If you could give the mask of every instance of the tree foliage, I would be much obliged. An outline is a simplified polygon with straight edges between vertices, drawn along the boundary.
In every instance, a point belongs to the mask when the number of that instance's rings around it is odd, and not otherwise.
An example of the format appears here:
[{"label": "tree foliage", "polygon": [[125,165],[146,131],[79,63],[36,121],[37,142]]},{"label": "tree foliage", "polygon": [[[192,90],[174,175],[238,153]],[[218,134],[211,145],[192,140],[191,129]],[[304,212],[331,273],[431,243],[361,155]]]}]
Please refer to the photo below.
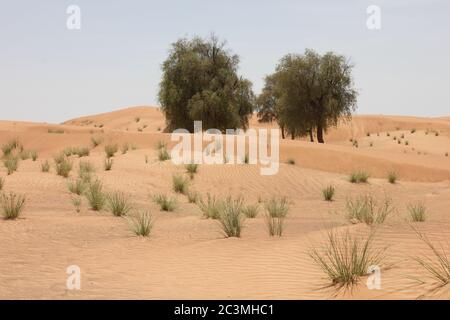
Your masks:
[{"label": "tree foliage", "polygon": [[294,138],[309,135],[313,142],[313,131],[316,130],[318,142],[323,143],[323,132],[332,126],[336,126],[341,118],[349,119],[356,106],[357,93],[353,86],[353,81],[351,73],[353,67],[344,56],[329,52],[322,56],[311,50],[306,50],[303,55],[291,54],[284,56],[278,65],[274,74],[266,77],[265,86],[257,100],[258,114],[260,121],[264,122],[277,121],[281,129],[289,134]]},{"label": "tree foliage", "polygon": [[162,111],[165,115],[167,124],[167,130],[173,130],[179,128],[184,128],[193,131],[193,121],[202,120],[204,129],[215,128],[223,131],[226,129],[247,128],[249,116],[253,113],[255,96],[252,91],[252,86],[251,82],[237,75],[239,57],[229,52],[225,47],[225,43],[218,40],[214,35],[207,39],[196,37],[192,39],[181,39],[172,45],[169,56],[162,66],[163,76],[160,84],[159,99]]}]

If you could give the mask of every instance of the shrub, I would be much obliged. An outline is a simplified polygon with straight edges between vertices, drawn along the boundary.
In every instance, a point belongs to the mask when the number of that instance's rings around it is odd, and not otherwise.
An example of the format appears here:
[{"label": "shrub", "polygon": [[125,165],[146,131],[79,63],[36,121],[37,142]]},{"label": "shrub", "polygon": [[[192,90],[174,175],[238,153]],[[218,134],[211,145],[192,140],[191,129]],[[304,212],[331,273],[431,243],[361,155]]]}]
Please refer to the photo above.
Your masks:
[{"label": "shrub", "polygon": [[185,165],[185,167],[188,174],[189,172],[189,174],[191,178],[192,180],[193,178],[195,173],[196,174],[198,171],[198,164],[192,163]]},{"label": "shrub", "polygon": [[86,185],[84,181],[82,179],[78,179],[73,181],[73,180],[68,182],[68,188],[70,192],[78,195],[84,194],[83,193],[86,188]]},{"label": "shrub", "polygon": [[140,117],[135,117],[135,121],[137,124],[140,120]]},{"label": "shrub", "polygon": [[107,158],[115,157],[114,156],[115,154],[118,150],[118,145],[116,144],[110,144],[105,146],[105,151]]},{"label": "shrub", "polygon": [[265,202],[265,208],[268,214],[272,217],[284,217],[288,214],[290,205],[289,206],[289,202],[286,197],[272,197],[272,198]]},{"label": "shrub", "polygon": [[409,145],[409,141],[407,139],[405,142],[406,147],[407,146]]},{"label": "shrub", "polygon": [[32,159],[32,161],[36,161],[38,157],[38,155],[37,151],[33,150],[31,152],[30,150],[30,155]]},{"label": "shrub", "polygon": [[129,198],[125,193],[117,191],[112,193],[107,196],[107,205],[109,209],[113,214],[115,216],[122,216],[127,215],[130,210],[132,209],[132,205],[130,202]]},{"label": "shrub", "polygon": [[188,191],[187,194],[187,196],[189,203],[197,203],[199,199],[199,195],[198,192],[190,191]]},{"label": "shrub", "polygon": [[420,202],[419,203],[413,204],[408,205],[407,208],[409,212],[411,218],[413,222],[424,222],[426,219],[426,208],[424,204]]},{"label": "shrub", "polygon": [[250,204],[242,207],[242,211],[246,218],[256,218],[259,212],[259,205],[257,204]]},{"label": "shrub", "polygon": [[181,175],[173,175],[172,179],[173,189],[175,192],[183,194],[186,194],[188,190],[189,181],[186,178]]},{"label": "shrub", "polygon": [[31,157],[30,153],[31,152],[27,150],[23,150],[19,152],[19,156],[21,160],[27,160]]},{"label": "shrub", "polygon": [[23,148],[21,144],[17,138],[15,138],[2,145],[1,150],[2,148],[3,156],[6,157],[10,155],[11,155],[12,151],[16,150],[17,149],[22,150]]},{"label": "shrub", "polygon": [[211,196],[208,192],[207,194],[207,201],[205,202],[204,203],[203,199],[199,199],[197,203],[205,218],[218,219],[221,208],[223,204],[221,201],[217,200],[215,196]]},{"label": "shrub", "polygon": [[296,161],[293,159],[291,158],[287,160],[287,164],[294,165],[296,164]]},{"label": "shrub", "polygon": [[104,162],[104,167],[105,171],[110,171],[112,168],[113,163],[113,159],[107,157]]},{"label": "shrub", "polygon": [[95,168],[93,164],[87,161],[80,161],[79,164],[79,168],[78,177],[83,181],[88,184],[91,180],[91,174],[95,172]]},{"label": "shrub", "polygon": [[75,208],[77,213],[79,213],[81,210],[82,201],[81,197],[73,197],[72,199],[72,203]]},{"label": "shrub", "polygon": [[81,158],[82,157],[86,157],[90,155],[90,149],[87,147],[77,147],[72,150],[72,154],[74,154]]},{"label": "shrub", "polygon": [[350,235],[349,231],[343,232],[337,232],[332,230],[328,232],[328,240],[324,247],[319,249],[315,248],[310,250],[309,255],[313,260],[325,273],[331,281],[333,285],[341,286],[349,286],[357,284],[360,278],[369,273],[369,267],[379,265],[384,258],[386,247],[375,251],[373,248],[373,241],[374,233],[369,234],[367,238],[363,240],[354,236]]},{"label": "shrub", "polygon": [[325,201],[333,201],[333,199],[335,192],[335,187],[331,185],[328,186],[322,190],[322,194]]},{"label": "shrub", "polygon": [[414,134],[416,131],[416,130],[414,127],[413,130],[412,128],[410,132],[412,133],[410,134]]},{"label": "shrub", "polygon": [[92,146],[95,148],[96,147],[102,143],[103,141],[104,140],[100,137],[96,137],[92,136],[91,139]]},{"label": "shrub", "polygon": [[165,161],[170,159],[170,155],[165,147],[158,150],[158,157],[159,161]]},{"label": "shrub", "polygon": [[219,213],[218,220],[223,232],[226,237],[240,237],[241,231],[243,227],[243,223],[244,219],[242,212],[242,199],[238,199],[234,200],[229,196],[224,202]]},{"label": "shrub", "polygon": [[85,193],[85,195],[88,201],[90,206],[94,211],[98,211],[102,209],[104,207],[106,199],[105,195],[103,192],[103,185],[101,181],[97,179],[95,182],[89,184],[89,185]]},{"label": "shrub", "polygon": [[164,141],[161,140],[157,142],[156,147],[157,150],[166,149],[167,147],[167,143]]},{"label": "shrub", "polygon": [[269,235],[272,236],[277,236],[281,237],[283,232],[284,222],[285,217],[274,217],[272,216],[268,213],[266,213],[265,216],[266,223],[268,230]]},{"label": "shrub", "polygon": [[8,195],[6,194],[2,194],[1,198],[1,202],[2,214],[5,220],[13,220],[19,217],[23,209],[26,200],[25,196],[21,195],[18,195],[12,192],[11,191]]},{"label": "shrub", "polygon": [[150,235],[152,229],[154,224],[154,220],[149,212],[143,212],[135,216],[129,217],[128,220],[133,231],[136,235],[146,237]]},{"label": "shrub", "polygon": [[72,162],[66,157],[63,158],[65,159],[58,159],[58,161],[55,160],[56,171],[57,175],[67,178],[69,176],[70,172],[72,169]]},{"label": "shrub", "polygon": [[176,207],[176,199],[165,195],[160,194],[153,197],[153,201],[159,205],[161,210],[171,212],[169,211],[174,211]]},{"label": "shrub", "polygon": [[46,162],[41,163],[41,171],[44,172],[49,172],[50,168],[50,164],[48,160],[44,161]]},{"label": "shrub", "polygon": [[121,150],[122,154],[126,154],[130,148],[130,145],[128,143],[124,143],[121,148]]},{"label": "shrub", "polygon": [[363,171],[359,171],[351,173],[349,180],[352,183],[367,183],[370,176],[367,172]]},{"label": "shrub", "polygon": [[7,170],[7,174],[10,175],[17,171],[19,164],[19,158],[16,156],[14,156],[10,155],[3,160],[5,166]]},{"label": "shrub", "polygon": [[388,179],[389,183],[394,184],[396,183],[397,179],[397,174],[394,172],[390,172],[388,175]]},{"label": "shrub", "polygon": [[391,214],[394,209],[392,205],[392,201],[386,198],[380,206],[375,200],[374,200],[372,196],[366,195],[364,196],[360,196],[353,200],[347,200],[346,206],[348,219],[352,222],[361,222],[365,223],[369,225],[376,224],[381,224],[385,221],[389,214]]}]

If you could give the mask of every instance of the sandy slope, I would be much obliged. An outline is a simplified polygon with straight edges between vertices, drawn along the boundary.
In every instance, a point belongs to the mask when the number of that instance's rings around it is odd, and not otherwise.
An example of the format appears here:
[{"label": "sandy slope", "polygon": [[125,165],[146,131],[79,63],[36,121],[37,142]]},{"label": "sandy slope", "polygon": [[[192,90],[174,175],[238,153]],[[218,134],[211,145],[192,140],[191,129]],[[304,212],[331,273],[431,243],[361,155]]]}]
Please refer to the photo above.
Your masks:
[{"label": "sandy slope", "polygon": [[[445,288],[430,292],[433,284],[411,258],[430,252],[417,237],[407,222],[407,204],[423,200],[429,211],[429,221],[414,224],[437,243],[448,244],[450,240],[450,157],[445,157],[445,152],[450,152],[450,121],[443,119],[428,119],[404,117],[358,116],[328,133],[325,146],[303,141],[283,140],[281,147],[281,159],[296,159],[296,165],[281,164],[279,173],[274,176],[260,176],[258,166],[202,165],[190,188],[203,194],[242,195],[249,204],[278,194],[289,196],[293,205],[286,221],[285,235],[278,240],[268,237],[262,211],[256,219],[247,219],[241,239],[224,239],[217,221],[202,219],[200,210],[183,196],[177,196],[180,205],[174,213],[162,213],[150,199],[151,194],[164,193],[171,194],[172,173],[185,171],[169,162],[158,162],[154,144],[161,139],[169,140],[169,136],[158,131],[164,128],[164,119],[157,109],[139,107],[72,120],[60,125],[0,121],[0,145],[17,136],[27,149],[36,149],[40,155],[39,161],[26,160],[21,162],[18,172],[6,177],[5,167],[0,168],[0,175],[6,179],[4,190],[27,194],[27,204],[22,218],[15,221],[0,220],[0,298],[14,299],[29,298],[61,298],[66,299],[89,298],[253,298],[262,299],[363,298],[386,299],[430,297],[449,298],[449,292]],[[327,280],[308,255],[310,248],[319,246],[325,239],[327,230],[349,228],[352,233],[364,236],[371,230],[363,224],[351,225],[345,218],[345,199],[361,194],[371,194],[380,201],[387,195],[392,198],[397,211],[377,230],[376,247],[389,246],[382,274],[382,290],[368,290],[363,282],[350,292],[338,292],[333,288],[325,288]],[[56,175],[53,167],[50,173],[40,173],[40,162],[68,146],[88,146],[92,135],[102,136],[105,142],[93,150],[88,158],[97,168],[96,174],[103,182],[107,191],[120,190],[131,194],[137,210],[150,210],[157,219],[151,238],[143,239],[132,235],[125,219],[114,217],[106,211],[99,213],[89,210],[85,200],[81,213],[75,213],[67,187],[67,180]],[[103,145],[109,141],[135,143],[138,149],[116,155],[113,170],[108,172],[103,171]],[[66,267],[74,264],[80,266],[82,273],[82,291],[66,290]],[[369,171],[373,177],[366,186],[348,183],[348,173],[359,168]],[[329,183],[337,187],[336,201],[328,203],[321,199],[321,189]],[[384,178],[391,169],[399,173],[399,184],[391,185]],[[65,130],[63,134],[49,133],[48,128]],[[353,147],[350,138],[358,139],[359,148]],[[252,120],[252,127],[266,126]],[[400,138],[405,135],[400,146],[393,137]],[[73,158],[75,168],[80,159]],[[76,177],[76,169],[70,175]]]}]

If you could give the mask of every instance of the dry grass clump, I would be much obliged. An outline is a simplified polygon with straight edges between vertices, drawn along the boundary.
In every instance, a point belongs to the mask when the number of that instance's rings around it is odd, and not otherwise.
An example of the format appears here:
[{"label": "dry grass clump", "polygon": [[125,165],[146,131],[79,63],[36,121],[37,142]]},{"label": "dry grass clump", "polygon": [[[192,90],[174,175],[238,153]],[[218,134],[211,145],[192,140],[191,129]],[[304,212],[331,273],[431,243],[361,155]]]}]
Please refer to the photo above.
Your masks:
[{"label": "dry grass clump", "polygon": [[49,128],[47,131],[48,133],[53,134],[63,134],[66,132],[62,129],[55,129]]},{"label": "dry grass clump", "polygon": [[29,150],[21,150],[18,154],[18,155],[20,158],[20,159],[25,161],[26,160],[30,159],[31,155]]},{"label": "dry grass clump", "polygon": [[192,163],[185,165],[186,171],[189,175],[191,179],[193,179],[195,174],[198,172],[198,164]]},{"label": "dry grass clump", "polygon": [[123,143],[121,147],[121,152],[122,154],[126,154],[129,150],[130,148],[130,144],[128,143]]},{"label": "dry grass clump", "polygon": [[10,194],[2,194],[0,199],[0,203],[4,219],[9,220],[14,220],[19,217],[23,209],[26,200],[25,196],[16,194],[12,192],[8,193]]},{"label": "dry grass clump", "polygon": [[18,156],[9,155],[3,160],[4,166],[5,166],[7,170],[7,174],[10,175],[14,173],[18,169],[19,163],[20,160]]},{"label": "dry grass clump", "polygon": [[161,210],[169,212],[174,211],[177,205],[176,200],[175,198],[166,196],[166,195],[161,194],[153,197],[153,201],[159,205]]},{"label": "dry grass clump", "polygon": [[330,230],[328,233],[328,242],[320,249],[314,248],[310,250],[309,254],[313,261],[318,265],[331,281],[333,285],[341,286],[350,286],[358,283],[360,277],[368,275],[370,267],[379,265],[385,257],[386,247],[375,251],[373,244],[374,233],[372,233],[365,239],[361,239],[351,235],[348,230],[341,232]]},{"label": "dry grass clump", "polygon": [[186,194],[188,190],[189,182],[187,178],[181,175],[176,174],[172,176],[172,180],[173,190],[178,193],[185,194]]},{"label": "dry grass clump", "polygon": [[41,163],[41,171],[44,172],[49,172],[50,168],[50,164],[48,160],[44,161],[46,162]]},{"label": "dry grass clump", "polygon": [[328,186],[322,190],[322,194],[325,201],[333,201],[333,198],[335,194],[335,187],[331,185]]},{"label": "dry grass clump", "polygon": [[94,166],[91,162],[87,161],[80,161],[79,163],[79,167],[78,176],[80,179],[86,183],[88,183],[91,181],[92,175],[95,171],[95,167]]},{"label": "dry grass clump", "polygon": [[17,150],[21,151],[23,150],[23,146],[22,145],[17,138],[14,138],[7,142],[8,143],[3,144],[1,148],[3,153],[3,157],[7,157],[11,155],[13,151]]},{"label": "dry grass clump", "polygon": [[260,210],[259,204],[248,204],[250,205],[245,205],[242,207],[242,211],[243,213],[246,218],[256,218],[259,212],[259,208]]},{"label": "dry grass clump", "polygon": [[394,210],[391,199],[385,198],[385,199],[380,206],[373,197],[369,195],[366,195],[358,197],[353,200],[351,199],[347,200],[346,206],[347,212],[347,216],[350,221],[354,223],[358,223],[362,222],[368,225],[378,224],[382,224],[386,219]]},{"label": "dry grass clump", "polygon": [[287,198],[285,197],[280,197],[274,196],[265,202],[265,208],[268,214],[272,217],[280,218],[284,218],[288,213],[290,208],[290,204]]},{"label": "dry grass clump", "polygon": [[207,198],[206,202],[201,199],[198,200],[197,203],[198,206],[202,212],[202,213],[205,218],[218,219],[223,203],[214,196],[211,196],[208,192],[207,194]]},{"label": "dry grass clump", "polygon": [[68,182],[68,188],[70,192],[75,194],[78,195],[82,195],[83,193],[86,189],[86,183],[81,179],[75,179],[77,180],[72,180]]},{"label": "dry grass clump", "polygon": [[109,144],[105,146],[105,153],[107,158],[110,158],[114,157],[115,153],[119,152],[118,151],[118,145],[116,144]]},{"label": "dry grass clump", "polygon": [[359,171],[351,173],[349,180],[352,183],[367,183],[370,176],[370,174],[364,171]]},{"label": "dry grass clump", "polygon": [[112,169],[113,163],[113,159],[107,157],[104,162],[104,167],[105,171],[110,171]]},{"label": "dry grass clump", "polygon": [[166,147],[164,147],[158,150],[158,160],[161,161],[165,161],[171,159],[169,152],[168,152]]},{"label": "dry grass clump", "polygon": [[295,159],[290,158],[287,160],[287,164],[293,165],[297,164],[296,163]]},{"label": "dry grass clump", "polygon": [[283,233],[284,227],[284,221],[285,217],[274,217],[272,216],[268,213],[265,214],[265,219],[268,230],[269,235],[272,236],[276,236],[281,237]]},{"label": "dry grass clump", "polygon": [[198,201],[200,197],[198,192],[193,191],[189,190],[186,195],[187,195],[188,201],[189,203],[193,203],[197,204]]},{"label": "dry grass clump", "polygon": [[93,136],[92,135],[91,140],[92,145],[94,148],[98,146],[103,142],[103,138],[99,137],[95,137]]},{"label": "dry grass clump", "polygon": [[38,157],[38,155],[37,151],[33,150],[32,151],[31,149],[30,154],[32,161],[36,161]]},{"label": "dry grass clump", "polygon": [[107,195],[106,199],[107,201],[107,205],[108,209],[112,212],[114,216],[122,216],[126,215],[132,210],[133,206],[130,201],[129,196],[122,192],[118,191],[112,193]]},{"label": "dry grass clump", "polygon": [[127,218],[130,224],[132,230],[135,234],[139,236],[148,237],[150,234],[154,224],[154,220],[150,213],[148,212],[143,212],[136,215]]},{"label": "dry grass clump", "polygon": [[103,185],[101,181],[97,179],[97,180],[89,184],[86,191],[85,190],[85,195],[92,210],[97,211],[98,211],[102,210],[104,206],[106,201],[106,197],[103,191]]},{"label": "dry grass clump", "polygon": [[54,158],[56,170],[57,175],[67,178],[69,176],[70,172],[72,169],[72,162],[63,154],[62,154]]},{"label": "dry grass clump", "polygon": [[72,197],[72,203],[75,208],[75,209],[78,214],[81,210],[82,201],[81,197],[77,196],[79,197]]},{"label": "dry grass clump", "polygon": [[419,202],[415,204],[409,204],[407,207],[407,209],[411,218],[412,221],[415,222],[424,222],[426,219],[426,209],[425,205],[421,202]]},{"label": "dry grass clump", "polygon": [[388,179],[389,183],[394,184],[396,183],[398,177],[396,173],[397,172],[392,172],[394,171],[388,173]]},{"label": "dry grass clump", "polygon": [[229,196],[223,203],[219,212],[218,220],[223,232],[226,237],[240,237],[243,227],[244,217],[242,211],[243,203],[241,198],[236,199],[234,200]]}]

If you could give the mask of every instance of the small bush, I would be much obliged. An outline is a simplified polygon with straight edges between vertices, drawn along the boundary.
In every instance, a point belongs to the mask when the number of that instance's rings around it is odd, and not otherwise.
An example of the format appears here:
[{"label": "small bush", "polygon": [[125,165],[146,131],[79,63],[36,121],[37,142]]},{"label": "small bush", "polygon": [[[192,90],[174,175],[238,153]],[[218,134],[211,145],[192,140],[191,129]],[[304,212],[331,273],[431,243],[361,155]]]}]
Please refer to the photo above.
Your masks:
[{"label": "small bush", "polygon": [[287,160],[287,164],[291,165],[295,165],[296,163],[294,159],[291,158]]},{"label": "small bush", "polygon": [[108,158],[112,158],[118,150],[118,145],[116,144],[108,144],[110,145],[106,145],[105,148],[106,157]]},{"label": "small bush", "polygon": [[36,161],[38,157],[38,155],[37,151],[33,150],[29,152],[31,153],[30,154],[32,161]]},{"label": "small bush", "polygon": [[72,150],[73,154],[76,155],[81,158],[82,157],[86,157],[90,155],[90,149],[87,147],[77,147]]},{"label": "small bush", "polygon": [[95,167],[91,162],[87,161],[80,161],[79,164],[79,172],[88,173],[94,173],[95,171]]},{"label": "small bush", "polygon": [[41,171],[44,172],[49,172],[50,168],[50,164],[48,160],[44,161],[46,162],[41,163]]},{"label": "small bush", "polygon": [[110,171],[112,168],[113,163],[113,159],[107,157],[104,162],[104,167],[105,171]]},{"label": "small bush", "polygon": [[361,222],[365,223],[369,225],[376,224],[382,224],[386,219],[393,211],[392,201],[390,199],[386,198],[382,204],[380,205],[376,202],[372,196],[366,195],[364,196],[360,196],[353,200],[347,200],[346,206],[348,219],[352,222]]},{"label": "small bush", "polygon": [[170,212],[175,210],[176,206],[176,200],[175,198],[166,196],[161,194],[162,195],[157,195],[153,197],[153,201],[159,205],[161,210],[164,211]]},{"label": "small bush", "polygon": [[408,205],[407,208],[410,215],[412,221],[415,222],[424,222],[426,219],[426,208],[424,204],[419,202],[420,203],[412,204]]},{"label": "small bush", "polygon": [[91,139],[92,146],[95,148],[96,147],[100,145],[103,141],[104,140],[100,137],[96,137],[92,136]]},{"label": "small bush", "polygon": [[157,150],[166,149],[167,147],[167,143],[164,141],[161,140],[157,142],[156,147]]},{"label": "small bush", "polygon": [[331,185],[328,186],[322,190],[322,194],[325,201],[333,201],[333,199],[335,192],[335,187]]},{"label": "small bush", "polygon": [[132,205],[130,201],[128,196],[125,193],[121,192],[113,192],[107,196],[107,205],[109,209],[113,214],[115,216],[122,216],[127,215],[132,208]]},{"label": "small bush", "polygon": [[315,248],[310,250],[309,255],[313,260],[323,271],[331,281],[333,285],[341,286],[349,286],[358,284],[360,277],[368,275],[369,271],[369,267],[379,265],[384,258],[386,247],[375,251],[373,248],[373,241],[374,233],[369,234],[367,238],[363,240],[354,236],[350,235],[349,231],[343,232],[337,232],[332,230],[328,232],[328,240],[324,247],[319,249]]},{"label": "small bush", "polygon": [[135,117],[135,121],[137,124],[140,120],[140,117]]},{"label": "small bush", "polygon": [[265,219],[268,230],[269,235],[273,237],[273,236],[277,236],[281,237],[283,232],[284,226],[284,221],[285,217],[273,217],[268,213],[265,214]]},{"label": "small bush", "polygon": [[394,184],[396,183],[397,179],[397,174],[394,172],[390,172],[388,175],[388,179],[389,183]]},{"label": "small bush", "polygon": [[81,210],[82,201],[81,197],[73,197],[72,199],[72,203],[75,208],[75,209],[78,214]]},{"label": "small bush", "polygon": [[70,172],[72,169],[72,162],[66,157],[63,159],[58,159],[58,161],[55,160],[56,171],[57,175],[67,178],[69,176]]},{"label": "small bush", "polygon": [[406,147],[407,146],[409,145],[409,141],[407,139],[405,142]]},{"label": "small bush", "polygon": [[411,134],[414,134],[416,131],[416,129],[411,129],[410,133],[411,131]]},{"label": "small bush", "polygon": [[242,207],[242,211],[246,218],[256,218],[259,212],[259,204],[250,204]]},{"label": "small bush", "polygon": [[175,192],[183,194],[186,194],[188,190],[189,182],[186,178],[181,175],[173,175],[172,179],[173,189]]},{"label": "small bush", "polygon": [[100,180],[96,180],[95,182],[89,184],[89,185],[85,193],[85,195],[87,199],[92,210],[97,211],[102,210],[105,204],[106,198],[106,197],[104,193],[103,192],[103,185],[101,181]]},{"label": "small bush", "polygon": [[2,194],[1,197],[1,202],[2,214],[5,220],[13,220],[19,217],[23,209],[26,200],[25,196],[21,195],[18,195],[12,192],[8,193],[10,194]]},{"label": "small bush", "polygon": [[128,143],[124,143],[121,148],[121,150],[122,154],[126,154],[129,150],[130,149],[130,145]]},{"label": "small bush", "polygon": [[223,232],[226,237],[240,237],[243,225],[244,218],[242,212],[242,200],[238,199],[234,200],[228,197],[221,207],[219,214],[218,220]]},{"label": "small bush", "polygon": [[194,177],[194,173],[195,175],[198,171],[198,164],[192,163],[190,163],[185,166],[187,173],[190,175],[191,179]]},{"label": "small bush", "polygon": [[171,158],[170,155],[165,147],[158,150],[158,157],[159,161],[165,161],[170,159]]},{"label": "small bush", "polygon": [[23,148],[21,144],[17,138],[16,138],[9,141],[1,147],[3,153],[3,157],[8,157],[13,151],[17,149],[19,150],[23,150]]},{"label": "small bush", "polygon": [[265,202],[265,208],[268,214],[272,217],[284,217],[288,214],[290,205],[289,206],[289,202],[286,197],[272,197],[272,198]]},{"label": "small bush", "polygon": [[356,171],[358,172],[353,172],[350,176],[349,181],[352,183],[367,183],[370,176],[367,172],[363,171]]},{"label": "small bush", "polygon": [[198,192],[190,191],[188,191],[187,194],[187,196],[189,203],[195,203],[195,204],[197,203],[199,199],[199,195]]},{"label": "small bush", "polygon": [[86,187],[86,186],[85,182],[81,179],[78,179],[73,181],[73,180],[68,182],[68,188],[70,192],[75,194],[80,195],[85,191]]},{"label": "small bush", "polygon": [[19,165],[19,161],[20,161],[18,157],[10,155],[3,160],[5,166],[7,170],[7,174],[10,175],[17,171]]},{"label": "small bush", "polygon": [[217,200],[215,196],[211,196],[208,192],[207,197],[207,201],[205,202],[204,203],[203,199],[199,199],[197,203],[205,218],[218,219],[219,215],[222,205],[222,201]]},{"label": "small bush", "polygon": [[130,224],[132,230],[136,235],[141,236],[148,237],[150,234],[154,224],[154,221],[150,213],[146,212],[142,212],[144,213],[140,213],[136,216],[129,217],[128,220]]}]

